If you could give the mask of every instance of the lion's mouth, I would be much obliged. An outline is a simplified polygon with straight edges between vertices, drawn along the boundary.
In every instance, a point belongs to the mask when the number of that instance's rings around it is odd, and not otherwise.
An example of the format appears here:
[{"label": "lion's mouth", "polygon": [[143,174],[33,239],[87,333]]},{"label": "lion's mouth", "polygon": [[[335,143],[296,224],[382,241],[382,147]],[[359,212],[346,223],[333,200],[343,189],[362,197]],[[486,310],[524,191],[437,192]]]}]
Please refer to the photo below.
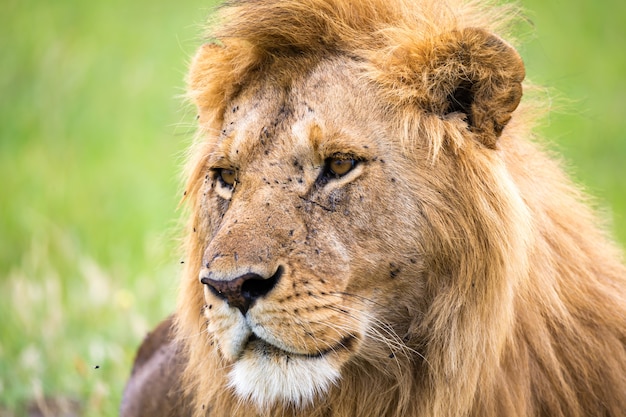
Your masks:
[{"label": "lion's mouth", "polygon": [[288,358],[294,358],[313,359],[320,358],[332,353],[337,353],[343,351],[348,351],[352,349],[356,340],[356,336],[352,335],[348,335],[344,337],[336,344],[311,352],[296,352],[279,347],[252,333],[245,345],[245,350],[251,350],[263,356],[278,356]]}]

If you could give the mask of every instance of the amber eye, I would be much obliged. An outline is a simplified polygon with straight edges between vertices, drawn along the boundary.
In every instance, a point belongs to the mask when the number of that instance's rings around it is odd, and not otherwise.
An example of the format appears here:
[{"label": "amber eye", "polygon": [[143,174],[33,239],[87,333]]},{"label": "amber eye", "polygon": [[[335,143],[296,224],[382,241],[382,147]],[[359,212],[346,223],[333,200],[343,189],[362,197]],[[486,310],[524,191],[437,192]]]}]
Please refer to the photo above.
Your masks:
[{"label": "amber eye", "polygon": [[223,184],[224,185],[230,187],[234,186],[234,185],[236,181],[236,174],[235,170],[222,168],[217,170],[218,177]]},{"label": "amber eye", "polygon": [[329,158],[327,162],[327,167],[330,173],[334,174],[337,178],[345,175],[349,172],[354,168],[356,164],[356,160],[351,158],[343,157]]}]

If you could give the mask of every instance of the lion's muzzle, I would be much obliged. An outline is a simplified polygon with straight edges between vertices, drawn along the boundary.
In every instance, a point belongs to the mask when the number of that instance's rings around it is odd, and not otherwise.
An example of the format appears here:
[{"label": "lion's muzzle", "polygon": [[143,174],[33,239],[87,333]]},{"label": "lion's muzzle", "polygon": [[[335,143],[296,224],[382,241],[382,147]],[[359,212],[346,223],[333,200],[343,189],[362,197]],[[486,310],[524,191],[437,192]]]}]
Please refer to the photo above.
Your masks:
[{"label": "lion's muzzle", "polygon": [[224,300],[231,306],[239,309],[244,316],[254,301],[267,295],[276,285],[283,273],[283,268],[279,266],[274,274],[268,278],[255,273],[247,273],[231,280],[215,280],[204,276],[200,280],[202,284],[207,285],[211,292],[220,298]]}]

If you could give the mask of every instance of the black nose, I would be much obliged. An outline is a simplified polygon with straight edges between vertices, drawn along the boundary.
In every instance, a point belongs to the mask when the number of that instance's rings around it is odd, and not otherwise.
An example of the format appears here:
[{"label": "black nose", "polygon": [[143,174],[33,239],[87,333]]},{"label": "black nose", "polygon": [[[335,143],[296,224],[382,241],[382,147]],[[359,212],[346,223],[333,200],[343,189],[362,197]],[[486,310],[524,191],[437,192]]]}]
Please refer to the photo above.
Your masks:
[{"label": "black nose", "polygon": [[265,296],[275,287],[283,272],[283,268],[279,267],[274,275],[268,278],[252,273],[245,274],[232,280],[214,280],[207,277],[200,278],[201,283],[208,286],[211,291],[217,296],[227,301],[230,306],[238,308],[244,316],[254,301]]}]

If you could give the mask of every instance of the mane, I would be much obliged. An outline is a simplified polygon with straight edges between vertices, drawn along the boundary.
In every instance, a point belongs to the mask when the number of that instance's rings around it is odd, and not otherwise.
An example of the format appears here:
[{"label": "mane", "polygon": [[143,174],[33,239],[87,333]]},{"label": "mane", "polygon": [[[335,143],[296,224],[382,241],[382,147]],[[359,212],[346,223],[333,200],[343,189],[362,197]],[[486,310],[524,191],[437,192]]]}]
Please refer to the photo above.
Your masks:
[{"label": "mane", "polygon": [[[432,297],[432,307],[414,322],[415,335],[429,334],[429,346],[410,346],[428,351],[422,365],[409,358],[397,358],[398,369],[381,370],[365,360],[346,365],[344,390],[334,390],[309,416],[322,416],[331,405],[337,416],[350,416],[358,409],[363,415],[502,416],[549,416],[626,415],[626,320],[625,271],[618,251],[605,235],[581,193],[563,176],[561,168],[531,141],[532,101],[519,108],[500,139],[504,151],[498,164],[486,156],[460,151],[455,167],[474,180],[455,189],[463,203],[441,202],[442,210],[425,213],[441,245],[442,258],[432,261],[433,285],[449,291]],[[446,140],[460,150],[465,139],[458,126],[426,113],[406,110],[408,104],[422,101],[429,81],[418,79],[410,46],[417,44],[426,51],[442,34],[478,27],[511,41],[510,28],[520,13],[514,5],[499,6],[487,1],[437,0],[249,0],[224,3],[202,49],[221,51],[211,59],[194,58],[188,80],[188,95],[200,110],[200,139],[190,152],[185,199],[193,212],[187,230],[185,270],[177,314],[178,338],[187,349],[186,390],[204,394],[198,398],[198,411],[208,396],[213,399],[215,409],[230,410],[237,416],[246,414],[245,406],[221,388],[229,384],[220,370],[217,349],[206,334],[200,310],[204,304],[202,292],[196,289],[204,237],[210,225],[209,215],[204,212],[200,190],[204,180],[203,161],[211,151],[215,135],[205,134],[219,130],[228,104],[250,80],[271,70],[277,80],[302,75],[315,63],[332,56],[346,56],[368,65],[364,76],[378,85],[387,97],[405,148],[420,138],[430,144],[434,162]],[[467,231],[454,230],[445,212],[457,214]],[[475,295],[474,276],[484,278],[484,292]],[[297,409],[269,410],[268,415],[297,415]],[[459,253],[463,244],[475,252]],[[480,201],[483,207],[468,207],[469,203]],[[408,306],[414,314],[418,306]]]},{"label": "mane", "polygon": [[[187,98],[196,104],[200,112],[200,127],[203,132],[219,129],[227,103],[255,76],[263,74],[271,67],[276,76],[289,80],[305,72],[319,61],[333,55],[345,55],[371,64],[366,74],[368,80],[378,83],[387,96],[389,107],[404,107],[396,123],[406,133],[401,139],[408,149],[416,142],[416,136],[425,138],[430,147],[433,158],[437,155],[444,137],[456,144],[464,142],[458,130],[437,117],[406,111],[407,104],[411,107],[426,100],[429,79],[415,79],[421,76],[420,63],[415,64],[412,48],[418,44],[420,50],[436,47],[436,40],[440,35],[469,28],[482,28],[510,42],[514,42],[513,26],[520,21],[521,11],[515,4],[499,4],[489,0],[299,0],[237,0],[224,2],[218,9],[205,34],[206,42],[201,49],[221,48],[220,54],[209,60],[199,60],[200,53],[192,60],[187,81]],[[513,123],[522,134],[527,134],[532,127],[536,116],[544,112],[538,100],[531,103],[527,97]],[[193,171],[206,143],[192,148],[186,178],[200,179]],[[526,81],[525,88],[526,94],[536,88]],[[195,183],[190,182],[187,191],[192,192]],[[294,61],[303,61],[305,65],[294,65]]]},{"label": "mane", "polygon": [[293,1],[243,0],[224,3],[221,15],[221,25],[213,33],[215,38],[224,40],[233,38],[247,41],[265,53],[278,55],[295,51],[314,53],[339,51],[348,54],[380,49],[397,43],[391,33],[399,31],[421,40],[449,31],[470,27],[481,27],[500,34],[508,28],[515,10],[511,5],[496,7],[488,1],[469,1],[403,0],[395,1],[373,0],[350,1],[342,0],[313,0]]},{"label": "mane", "polygon": [[223,57],[202,65],[197,59],[192,62],[188,85],[188,97],[202,108],[214,110],[216,122],[220,121],[224,98],[232,98],[249,78],[272,65],[274,71],[277,63],[284,62],[289,76],[293,77],[294,67],[289,65],[294,57],[314,62],[328,56],[341,54],[373,63],[371,77],[387,87],[396,103],[412,102],[421,94],[401,81],[401,76],[407,76],[406,70],[398,73],[399,68],[411,67],[411,56],[394,56],[404,45],[425,44],[442,34],[467,28],[482,28],[510,41],[512,24],[520,14],[518,8],[510,4],[497,6],[490,1],[454,0],[361,0],[357,1],[343,0],[242,0],[226,2],[219,8],[215,20],[206,35],[209,44],[224,46]]}]

